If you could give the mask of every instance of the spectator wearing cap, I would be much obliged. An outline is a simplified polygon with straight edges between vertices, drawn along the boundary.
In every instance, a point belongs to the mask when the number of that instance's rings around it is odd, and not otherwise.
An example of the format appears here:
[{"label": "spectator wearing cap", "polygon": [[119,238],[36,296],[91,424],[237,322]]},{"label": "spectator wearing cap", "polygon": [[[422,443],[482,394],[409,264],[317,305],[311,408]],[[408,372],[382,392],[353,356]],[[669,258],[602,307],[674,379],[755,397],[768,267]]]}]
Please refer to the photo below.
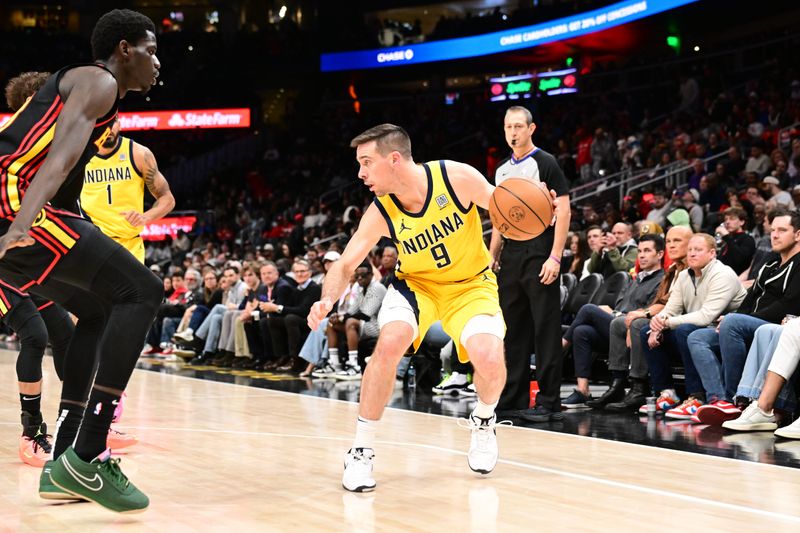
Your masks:
[{"label": "spectator wearing cap", "polygon": [[691,221],[689,214],[686,210],[682,208],[678,208],[669,213],[666,218],[667,222],[666,226],[669,228],[677,226],[681,226],[686,227],[692,229]]},{"label": "spectator wearing cap", "polygon": [[699,206],[700,194],[696,188],[690,188],[684,192],[682,197],[683,207],[688,213],[693,231],[698,232],[703,227],[704,216],[703,209]]},{"label": "spectator wearing cap", "polygon": [[773,176],[768,176],[761,181],[764,185],[770,196],[768,202],[776,206],[782,205],[790,209],[794,209],[795,205],[792,198],[792,195],[782,189],[779,179]]},{"label": "spectator wearing cap", "polygon": [[740,207],[730,207],[724,213],[724,222],[716,228],[715,233],[721,241],[719,251],[719,260],[733,269],[738,276],[751,265],[756,249],[755,241],[752,236],[743,230],[747,221],[747,213]]},{"label": "spectator wearing cap", "polygon": [[321,286],[324,280],[326,274],[332,264],[337,261],[341,258],[341,254],[338,252],[333,250],[329,250],[324,254],[322,258],[323,272],[319,273],[312,277],[312,281],[316,283]]}]

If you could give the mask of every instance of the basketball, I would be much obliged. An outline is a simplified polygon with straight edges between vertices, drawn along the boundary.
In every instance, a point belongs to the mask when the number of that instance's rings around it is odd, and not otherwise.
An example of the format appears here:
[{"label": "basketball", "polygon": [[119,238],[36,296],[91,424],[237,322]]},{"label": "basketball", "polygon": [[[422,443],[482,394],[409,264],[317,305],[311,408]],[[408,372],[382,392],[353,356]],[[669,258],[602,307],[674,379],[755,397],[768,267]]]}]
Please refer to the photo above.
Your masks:
[{"label": "basketball", "polygon": [[525,178],[508,178],[496,187],[490,200],[489,212],[492,225],[506,238],[514,240],[527,240],[539,236],[549,226],[553,216],[553,210],[550,196],[544,189],[535,183]]}]

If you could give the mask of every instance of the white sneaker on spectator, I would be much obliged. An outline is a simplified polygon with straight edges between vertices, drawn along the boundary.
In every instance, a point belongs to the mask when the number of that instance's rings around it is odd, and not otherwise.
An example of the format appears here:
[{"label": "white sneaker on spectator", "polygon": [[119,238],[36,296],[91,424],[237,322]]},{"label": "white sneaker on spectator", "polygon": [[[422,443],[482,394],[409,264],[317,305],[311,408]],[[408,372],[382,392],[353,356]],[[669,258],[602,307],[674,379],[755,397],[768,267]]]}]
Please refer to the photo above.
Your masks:
[{"label": "white sneaker on spectator", "polygon": [[323,367],[317,368],[311,372],[312,377],[323,378],[333,378],[337,371],[335,367],[333,367],[330,363],[326,363]]},{"label": "white sneaker on spectator", "polygon": [[432,388],[432,392],[437,395],[444,394],[458,394],[458,391],[467,385],[467,376],[457,372],[453,372],[444,376],[440,383]]},{"label": "white sneaker on spectator", "polygon": [[774,433],[776,436],[791,439],[800,439],[800,418],[796,420],[791,424],[787,426],[777,429]]},{"label": "white sneaker on spectator", "polygon": [[362,374],[361,369],[357,366],[347,364],[343,369],[338,371],[333,375],[334,379],[341,380],[358,380],[362,379]]},{"label": "white sneaker on spectator", "polygon": [[193,332],[192,328],[187,328],[179,333],[175,333],[172,338],[176,343],[179,342],[189,343],[193,341],[194,337],[193,336]]},{"label": "white sneaker on spectator", "polygon": [[777,429],[776,419],[774,413],[766,413],[759,408],[757,401],[753,401],[747,407],[739,418],[723,422],[722,427],[726,429],[737,431],[771,431]]},{"label": "white sneaker on spectator", "polygon": [[470,383],[458,390],[459,397],[460,396],[469,398],[473,398],[477,396],[477,392],[474,383]]},{"label": "white sneaker on spectator", "polygon": [[352,492],[368,492],[375,489],[376,483],[373,477],[373,467],[374,451],[370,448],[352,448],[347,453],[345,457],[342,484],[345,489]]}]

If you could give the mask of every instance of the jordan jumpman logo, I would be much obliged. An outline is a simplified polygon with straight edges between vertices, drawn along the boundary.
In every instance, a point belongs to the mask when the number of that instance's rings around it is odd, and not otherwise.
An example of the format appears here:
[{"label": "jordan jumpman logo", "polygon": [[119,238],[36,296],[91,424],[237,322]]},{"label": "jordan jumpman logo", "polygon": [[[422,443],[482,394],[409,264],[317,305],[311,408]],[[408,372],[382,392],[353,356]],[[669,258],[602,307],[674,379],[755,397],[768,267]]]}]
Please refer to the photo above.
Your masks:
[{"label": "jordan jumpman logo", "polygon": [[401,219],[401,225],[398,233],[402,233],[402,231],[407,230],[411,230],[411,228],[404,225],[404,219]]}]

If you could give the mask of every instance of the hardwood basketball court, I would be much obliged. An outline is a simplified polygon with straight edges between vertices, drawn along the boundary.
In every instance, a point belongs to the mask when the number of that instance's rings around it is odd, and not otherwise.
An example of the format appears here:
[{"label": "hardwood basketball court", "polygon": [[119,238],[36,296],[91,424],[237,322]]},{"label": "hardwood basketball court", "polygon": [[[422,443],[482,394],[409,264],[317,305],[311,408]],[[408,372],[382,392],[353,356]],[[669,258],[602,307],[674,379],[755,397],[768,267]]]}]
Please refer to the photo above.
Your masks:
[{"label": "hardwood basketball court", "polygon": [[[523,531],[568,528],[591,531],[626,531],[687,524],[698,530],[800,530],[800,471],[792,468],[519,427],[498,428],[501,459],[494,473],[485,478],[470,472],[465,461],[470,432],[458,427],[454,418],[389,408],[379,431],[376,449],[376,492],[362,495],[347,493],[340,486],[343,456],[351,442],[358,405],[343,401],[139,370],[134,373],[120,430],[137,434],[141,442],[123,455],[122,469],[151,499],[150,509],[139,515],[118,515],[91,503],[53,503],[37,497],[39,471],[18,460],[19,412],[14,369],[16,352],[0,351],[0,374],[5,384],[0,394],[0,531],[79,532],[128,530],[137,531],[330,531]],[[49,423],[54,424],[59,389],[50,359],[46,357],[43,410]]]}]

